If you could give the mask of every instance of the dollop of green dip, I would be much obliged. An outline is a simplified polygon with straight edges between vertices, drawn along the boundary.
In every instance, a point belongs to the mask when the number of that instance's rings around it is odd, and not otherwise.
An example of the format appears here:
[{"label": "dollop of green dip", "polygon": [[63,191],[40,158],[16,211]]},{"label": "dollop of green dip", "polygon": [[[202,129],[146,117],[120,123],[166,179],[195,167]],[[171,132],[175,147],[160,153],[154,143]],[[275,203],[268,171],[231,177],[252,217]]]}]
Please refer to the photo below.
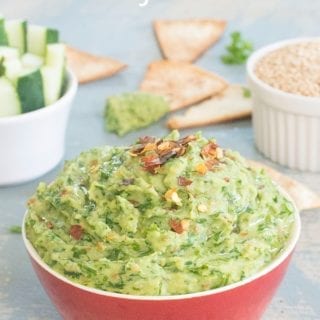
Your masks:
[{"label": "dollop of green dip", "polygon": [[122,136],[132,131],[148,126],[157,121],[169,111],[169,105],[163,97],[151,94],[140,92],[135,92],[133,93],[126,93],[108,98],[105,110],[105,126],[108,131],[117,133],[118,135]]},{"label": "dollop of green dip", "polygon": [[214,140],[208,140],[199,134],[179,139],[177,131],[162,140],[144,136],[131,148],[113,147],[101,147],[83,153],[73,161],[67,162],[61,174],[49,186],[41,182],[36,193],[29,201],[29,208],[26,223],[26,235],[44,262],[59,273],[80,284],[108,291],[136,295],[175,295],[202,291],[227,285],[239,281],[256,273],[273,261],[286,246],[294,224],[294,207],[280,192],[263,170],[252,170],[238,153],[220,148]]}]

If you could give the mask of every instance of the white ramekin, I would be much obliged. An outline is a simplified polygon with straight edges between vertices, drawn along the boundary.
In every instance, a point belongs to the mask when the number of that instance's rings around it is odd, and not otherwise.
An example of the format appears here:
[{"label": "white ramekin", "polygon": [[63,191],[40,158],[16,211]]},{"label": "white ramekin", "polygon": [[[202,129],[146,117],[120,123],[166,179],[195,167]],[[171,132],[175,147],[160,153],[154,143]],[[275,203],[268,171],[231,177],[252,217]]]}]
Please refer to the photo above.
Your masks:
[{"label": "white ramekin", "polygon": [[291,168],[302,170],[315,172],[320,171],[320,97],[306,97],[285,92],[274,88],[264,82],[257,77],[254,71],[255,65],[260,58],[272,51],[281,47],[291,44],[308,41],[319,41],[320,38],[297,38],[275,43],[262,48],[254,52],[247,61],[247,72],[248,84],[251,90],[253,98],[253,126],[256,145],[263,154],[274,161]]},{"label": "white ramekin", "polygon": [[64,154],[65,138],[65,133],[69,115],[73,100],[77,90],[77,81],[74,75],[68,70],[68,84],[66,92],[60,99],[51,105],[45,107],[32,112],[14,116],[0,118],[0,185],[7,185],[25,182],[36,178],[44,174],[54,168],[61,160]]}]

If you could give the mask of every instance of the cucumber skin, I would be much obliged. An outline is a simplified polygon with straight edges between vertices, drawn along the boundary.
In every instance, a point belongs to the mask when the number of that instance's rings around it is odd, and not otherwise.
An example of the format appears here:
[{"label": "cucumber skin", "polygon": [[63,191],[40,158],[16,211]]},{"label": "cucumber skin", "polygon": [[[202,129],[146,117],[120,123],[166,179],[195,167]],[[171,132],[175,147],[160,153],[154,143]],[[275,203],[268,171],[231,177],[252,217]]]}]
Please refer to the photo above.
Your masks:
[{"label": "cucumber skin", "polygon": [[43,91],[43,82],[40,70],[36,70],[36,71],[21,77],[17,79],[17,92],[21,103],[22,113],[24,113],[36,110],[45,106]]},{"label": "cucumber skin", "polygon": [[27,51],[27,21],[23,21],[22,27],[23,25],[24,40],[23,49],[23,53],[26,53]]},{"label": "cucumber skin", "polygon": [[56,43],[60,42],[59,41],[59,31],[55,29],[51,29],[49,28],[47,29],[46,42],[47,44]]},{"label": "cucumber skin", "polygon": [[0,45],[3,46],[8,46],[8,40],[7,35],[5,29],[4,23],[4,19],[1,19],[0,17]]},{"label": "cucumber skin", "polygon": [[[26,52],[27,48],[27,21],[23,20],[25,21],[16,20],[18,21],[12,20],[6,20],[5,22],[4,20],[6,34],[7,36],[8,41],[8,45],[11,47],[15,47],[19,49],[20,55],[24,54]],[[14,45],[12,43],[12,33],[8,31],[6,24],[11,22],[11,23],[14,22],[21,24],[22,40],[22,44],[19,40],[19,43]]]},{"label": "cucumber skin", "polygon": [[63,77],[62,82],[60,93],[59,99],[60,98],[64,95],[67,90],[68,86],[68,75],[66,65],[66,61],[63,68],[62,79]]}]

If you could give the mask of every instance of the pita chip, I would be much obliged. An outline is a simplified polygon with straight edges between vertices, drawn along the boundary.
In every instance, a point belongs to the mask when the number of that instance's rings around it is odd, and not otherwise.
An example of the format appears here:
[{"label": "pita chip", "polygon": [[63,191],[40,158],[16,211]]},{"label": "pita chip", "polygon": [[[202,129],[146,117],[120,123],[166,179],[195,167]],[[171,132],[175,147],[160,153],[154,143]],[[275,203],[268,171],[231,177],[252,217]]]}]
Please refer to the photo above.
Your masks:
[{"label": "pita chip", "polygon": [[285,190],[292,198],[296,204],[299,210],[307,210],[311,209],[320,208],[320,195],[316,193],[303,184],[287,176],[282,174],[274,169],[258,162],[250,160],[248,162],[251,167],[256,168],[263,168],[268,173],[272,180]]},{"label": "pita chip", "polygon": [[190,62],[194,61],[198,58],[220,38],[224,31],[227,22],[220,20],[212,20],[192,19],[190,20],[158,20],[154,22],[154,28],[156,36],[164,57],[170,60]]},{"label": "pita chip", "polygon": [[116,60],[107,57],[97,56],[77,49],[69,46],[66,46],[67,63],[70,68],[75,74],[80,84],[98,80],[104,78],[109,77],[117,73],[126,67],[126,65]]},{"label": "pita chip", "polygon": [[170,105],[170,111],[174,111],[183,108],[201,101],[214,95],[221,93],[227,86],[226,81],[214,73],[209,72],[189,63],[174,61],[162,60],[154,62],[149,65],[144,78],[140,86],[140,90],[146,92],[160,95],[166,98]]},{"label": "pita chip", "polygon": [[190,108],[182,115],[175,115],[169,118],[167,125],[172,129],[178,129],[202,126],[212,124],[236,120],[250,116],[252,111],[252,99],[250,95],[248,95],[249,90],[239,84],[232,84],[220,94],[213,97],[201,103]]}]

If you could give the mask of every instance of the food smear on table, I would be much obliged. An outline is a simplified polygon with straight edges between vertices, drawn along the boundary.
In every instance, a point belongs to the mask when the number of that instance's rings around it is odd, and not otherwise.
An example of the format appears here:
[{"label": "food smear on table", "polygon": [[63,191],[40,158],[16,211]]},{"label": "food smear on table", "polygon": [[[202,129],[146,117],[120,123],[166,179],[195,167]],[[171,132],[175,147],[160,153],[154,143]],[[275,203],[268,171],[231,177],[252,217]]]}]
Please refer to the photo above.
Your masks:
[{"label": "food smear on table", "polygon": [[66,80],[65,55],[65,49],[64,44],[59,43],[59,33],[57,30],[41,26],[29,24],[24,20],[7,20],[0,17],[0,117],[11,116],[36,110],[52,104],[62,96]]},{"label": "food smear on table", "polygon": [[73,161],[68,161],[56,180],[49,184],[41,183],[36,193],[29,201],[26,223],[26,235],[44,262],[57,272],[77,283],[107,291],[137,295],[175,295],[203,291],[228,285],[250,277],[270,264],[287,246],[294,223],[294,206],[279,190],[263,170],[255,170],[236,152],[221,148],[214,139],[207,139],[198,133],[181,138],[176,130],[162,139],[145,136],[129,147],[99,147],[83,153]]},{"label": "food smear on table", "polygon": [[117,133],[118,135],[122,136],[130,132],[147,126],[157,121],[169,111],[169,104],[163,97],[151,94],[140,92],[135,92],[131,93],[126,93],[109,97],[106,104],[105,111],[105,126],[108,131]]}]

